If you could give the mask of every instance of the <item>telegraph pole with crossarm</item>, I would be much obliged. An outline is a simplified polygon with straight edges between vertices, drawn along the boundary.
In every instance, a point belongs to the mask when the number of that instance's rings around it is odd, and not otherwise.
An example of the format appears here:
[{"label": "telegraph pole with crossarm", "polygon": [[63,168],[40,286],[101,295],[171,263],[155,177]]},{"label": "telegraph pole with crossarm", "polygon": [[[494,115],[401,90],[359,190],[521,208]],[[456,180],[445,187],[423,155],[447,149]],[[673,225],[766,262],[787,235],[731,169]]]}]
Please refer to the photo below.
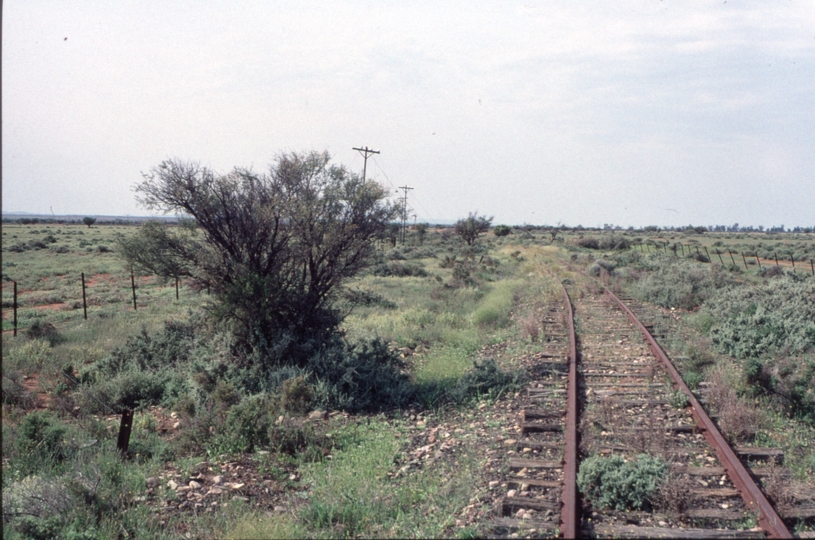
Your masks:
[{"label": "telegraph pole with crossarm", "polygon": [[354,147],[351,149],[359,151],[363,155],[364,159],[363,178],[364,182],[366,178],[367,160],[370,154],[380,154],[380,152],[369,148],[366,145],[364,148],[360,148]]},{"label": "telegraph pole with crossarm", "polygon": [[407,223],[407,199],[408,191],[414,189],[411,187],[406,185],[398,187],[404,191],[404,198],[402,218],[402,244],[406,243],[405,242],[405,235]]}]

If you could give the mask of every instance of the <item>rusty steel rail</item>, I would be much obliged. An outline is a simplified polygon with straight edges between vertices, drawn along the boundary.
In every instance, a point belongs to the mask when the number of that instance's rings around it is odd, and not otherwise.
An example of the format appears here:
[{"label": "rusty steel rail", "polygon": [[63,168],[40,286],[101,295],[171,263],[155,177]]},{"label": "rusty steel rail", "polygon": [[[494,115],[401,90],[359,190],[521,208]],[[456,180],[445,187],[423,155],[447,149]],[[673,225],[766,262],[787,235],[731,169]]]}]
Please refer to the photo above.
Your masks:
[{"label": "rusty steel rail", "polygon": [[565,286],[561,283],[564,299],[568,308],[569,326],[569,340],[570,346],[567,391],[566,435],[563,464],[563,485],[561,495],[560,533],[563,538],[570,539],[577,538],[580,530],[580,514],[577,502],[577,488],[576,484],[577,464],[577,449],[578,445],[577,436],[578,414],[577,391],[577,352],[573,308]]},{"label": "rusty steel rail", "polygon": [[614,294],[608,288],[604,287],[605,292],[628,316],[631,321],[640,329],[652,352],[662,363],[676,384],[689,399],[693,416],[700,430],[708,442],[712,446],[732,483],[733,483],[749,509],[758,513],[759,525],[770,538],[793,538],[783,521],[769,502],[732,449],[684,381],[666,354],[653,337],[632,311]]}]

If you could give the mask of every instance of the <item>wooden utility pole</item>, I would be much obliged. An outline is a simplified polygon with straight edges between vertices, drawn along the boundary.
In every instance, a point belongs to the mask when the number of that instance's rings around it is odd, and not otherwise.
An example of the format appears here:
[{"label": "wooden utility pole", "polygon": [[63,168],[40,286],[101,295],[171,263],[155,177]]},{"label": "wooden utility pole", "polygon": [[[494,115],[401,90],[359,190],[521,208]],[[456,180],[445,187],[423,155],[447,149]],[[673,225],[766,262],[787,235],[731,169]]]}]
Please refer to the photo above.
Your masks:
[{"label": "wooden utility pole", "polygon": [[369,148],[366,146],[362,148],[353,147],[352,149],[358,151],[362,154],[364,158],[363,177],[364,182],[366,178],[367,162],[369,155],[374,154],[380,154],[380,152]]},{"label": "wooden utility pole", "polygon": [[402,236],[401,240],[404,245],[405,239],[405,233],[407,221],[407,199],[408,191],[414,189],[414,188],[406,185],[398,187],[404,191],[403,209],[402,216]]}]

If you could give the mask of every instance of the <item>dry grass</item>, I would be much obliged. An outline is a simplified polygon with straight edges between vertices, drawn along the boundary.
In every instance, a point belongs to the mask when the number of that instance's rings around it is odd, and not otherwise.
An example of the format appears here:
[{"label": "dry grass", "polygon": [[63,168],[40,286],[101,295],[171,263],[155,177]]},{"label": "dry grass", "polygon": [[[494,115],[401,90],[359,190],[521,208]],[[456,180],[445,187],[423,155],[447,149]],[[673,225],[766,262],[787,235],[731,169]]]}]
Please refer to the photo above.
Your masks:
[{"label": "dry grass", "polygon": [[728,379],[727,373],[722,369],[715,369],[710,372],[710,382],[707,395],[709,404],[718,414],[718,425],[726,437],[732,442],[749,441],[754,437],[759,421],[759,413],[755,407],[738,396],[733,384]]},{"label": "dry grass", "polygon": [[694,493],[694,489],[698,486],[686,475],[669,474],[660,485],[655,495],[652,496],[652,502],[656,508],[678,516],[697,505],[697,497]]},{"label": "dry grass", "polygon": [[666,456],[666,450],[668,443],[667,435],[665,431],[664,420],[651,413],[644,425],[639,426],[629,432],[625,432],[625,436],[624,443],[632,448],[638,453],[649,453],[647,454]]},{"label": "dry grass", "polygon": [[520,319],[519,324],[520,325],[521,333],[524,337],[528,337],[531,342],[537,341],[541,333],[541,325],[540,318],[537,312],[533,311],[526,316]]}]

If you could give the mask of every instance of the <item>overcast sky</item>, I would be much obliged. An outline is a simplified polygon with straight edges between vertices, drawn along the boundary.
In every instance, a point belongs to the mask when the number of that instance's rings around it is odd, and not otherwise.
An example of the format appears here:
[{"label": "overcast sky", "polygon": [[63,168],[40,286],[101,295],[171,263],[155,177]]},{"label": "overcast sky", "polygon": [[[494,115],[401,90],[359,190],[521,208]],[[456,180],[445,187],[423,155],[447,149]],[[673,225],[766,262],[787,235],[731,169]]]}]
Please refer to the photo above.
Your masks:
[{"label": "overcast sky", "polygon": [[420,221],[456,219],[476,210],[507,224],[625,225],[815,225],[815,3],[811,0],[706,1],[644,0],[485,2],[345,2],[8,0],[2,3],[2,210],[59,214],[148,215],[136,203],[132,187],[148,169],[171,157],[196,160],[224,173],[239,165],[263,170],[283,151],[328,150],[336,161],[361,172],[364,160],[352,147],[367,146],[382,151],[368,161],[368,174],[390,188],[412,185],[408,201]]}]

